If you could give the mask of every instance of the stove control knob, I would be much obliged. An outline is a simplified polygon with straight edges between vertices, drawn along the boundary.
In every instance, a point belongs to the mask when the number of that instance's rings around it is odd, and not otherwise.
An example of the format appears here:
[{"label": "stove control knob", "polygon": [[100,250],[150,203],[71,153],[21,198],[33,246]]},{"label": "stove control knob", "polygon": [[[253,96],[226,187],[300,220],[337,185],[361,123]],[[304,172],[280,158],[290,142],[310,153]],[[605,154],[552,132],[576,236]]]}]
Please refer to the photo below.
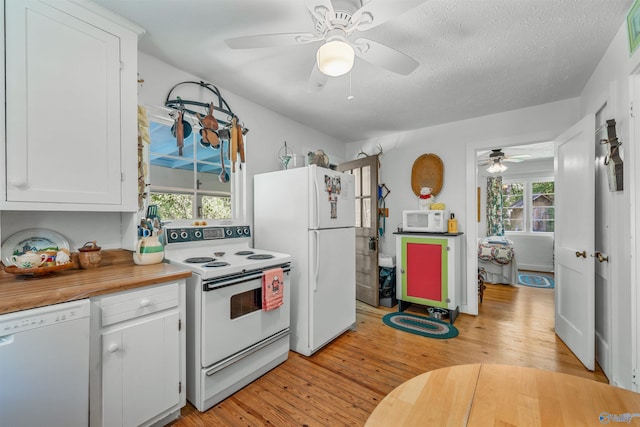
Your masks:
[{"label": "stove control knob", "polygon": [[184,230],[180,232],[180,235],[181,239],[187,239],[188,237],[188,232]]},{"label": "stove control knob", "polygon": [[230,237],[231,237],[233,233],[232,229],[227,229],[226,231],[226,235]]},{"label": "stove control knob", "polygon": [[251,235],[250,234],[250,230],[249,227],[245,227],[243,231],[243,233],[247,236]]},{"label": "stove control knob", "polygon": [[202,237],[202,232],[201,230],[197,230],[194,232],[194,236],[199,239],[203,238]]},{"label": "stove control knob", "polygon": [[171,241],[178,239],[178,233],[176,231],[172,231],[169,235],[170,240],[173,240]]}]

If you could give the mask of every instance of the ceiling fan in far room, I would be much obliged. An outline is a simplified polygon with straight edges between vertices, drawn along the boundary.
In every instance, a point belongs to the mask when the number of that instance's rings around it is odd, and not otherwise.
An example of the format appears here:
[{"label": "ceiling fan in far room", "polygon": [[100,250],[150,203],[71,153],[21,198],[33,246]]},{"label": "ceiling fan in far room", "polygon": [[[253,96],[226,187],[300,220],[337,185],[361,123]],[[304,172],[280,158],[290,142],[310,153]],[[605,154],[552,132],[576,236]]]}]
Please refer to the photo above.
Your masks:
[{"label": "ceiling fan in far room", "polygon": [[387,22],[425,2],[424,0],[305,0],[305,4],[311,15],[315,26],[315,33],[282,33],[245,36],[224,40],[231,49],[249,49],[313,43],[320,42],[321,44],[316,53],[316,61],[310,77],[310,87],[315,90],[321,90],[330,78],[344,75],[351,70],[356,56],[365,61],[401,75],[408,75],[420,65],[416,60],[401,52],[378,42],[358,36],[359,34]]},{"label": "ceiling fan in far room", "polygon": [[532,155],[527,154],[508,156],[500,149],[492,149],[488,157],[480,159],[479,162],[484,165],[489,165],[487,171],[491,173],[500,173],[505,171],[509,168],[502,162],[513,162],[518,163],[524,161],[524,159],[530,158]]}]

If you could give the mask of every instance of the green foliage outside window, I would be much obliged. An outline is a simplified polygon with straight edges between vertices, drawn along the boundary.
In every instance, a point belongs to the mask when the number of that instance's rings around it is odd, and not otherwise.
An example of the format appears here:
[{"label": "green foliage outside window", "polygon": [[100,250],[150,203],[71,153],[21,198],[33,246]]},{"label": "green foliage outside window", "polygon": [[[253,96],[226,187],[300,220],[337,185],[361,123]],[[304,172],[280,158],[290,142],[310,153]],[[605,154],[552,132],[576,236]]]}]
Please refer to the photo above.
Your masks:
[{"label": "green foliage outside window", "polygon": [[[150,204],[154,204],[158,206],[158,214],[162,220],[195,219],[193,212],[193,195],[189,194],[171,193],[150,193]],[[202,196],[202,213],[201,218],[206,219],[227,219],[231,218],[231,197]]]},{"label": "green foliage outside window", "polygon": [[503,211],[505,212],[504,219],[504,227],[505,231],[524,231],[524,205],[523,200],[525,187],[523,182],[513,182],[515,183],[503,184]]},{"label": "green foliage outside window", "polygon": [[158,206],[158,213],[161,219],[164,220],[192,219],[192,196],[187,194],[161,193],[150,193],[150,204],[154,204]]},{"label": "green foliage outside window", "polygon": [[206,219],[231,219],[231,197],[202,196],[202,205],[203,213],[202,217]]}]

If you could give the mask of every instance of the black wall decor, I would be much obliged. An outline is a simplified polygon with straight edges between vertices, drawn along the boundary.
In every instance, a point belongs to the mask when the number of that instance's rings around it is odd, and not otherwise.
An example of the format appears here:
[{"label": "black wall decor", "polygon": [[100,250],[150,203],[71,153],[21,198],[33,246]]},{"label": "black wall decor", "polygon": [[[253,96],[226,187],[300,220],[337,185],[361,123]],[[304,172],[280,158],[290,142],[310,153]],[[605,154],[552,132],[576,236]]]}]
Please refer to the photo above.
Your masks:
[{"label": "black wall decor", "polygon": [[623,161],[620,155],[620,147],[621,143],[616,136],[616,123],[614,119],[607,120],[607,134],[608,138],[601,140],[601,144],[609,144],[608,149],[608,153],[604,160],[604,164],[607,166],[608,172],[609,187],[610,191],[623,191]]}]

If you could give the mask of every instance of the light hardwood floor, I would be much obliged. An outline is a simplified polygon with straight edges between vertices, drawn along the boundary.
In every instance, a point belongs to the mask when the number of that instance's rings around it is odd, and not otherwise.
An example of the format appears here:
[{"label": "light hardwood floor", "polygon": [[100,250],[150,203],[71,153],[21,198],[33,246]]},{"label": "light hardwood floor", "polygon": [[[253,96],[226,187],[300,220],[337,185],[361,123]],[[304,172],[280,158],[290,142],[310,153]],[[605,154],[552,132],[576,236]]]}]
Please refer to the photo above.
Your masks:
[{"label": "light hardwood floor", "polygon": [[[357,321],[355,329],[344,334],[311,357],[307,357],[291,352],[287,361],[246,387],[204,413],[200,413],[189,404],[182,410],[182,417],[171,425],[175,427],[204,426],[336,426],[346,425],[362,426],[378,403],[392,390],[405,381],[426,371],[459,364],[490,363],[533,367],[566,373],[603,382],[607,380],[600,368],[593,372],[587,371],[554,332],[553,290],[488,284],[478,317],[460,314],[454,325],[459,329],[459,336],[449,340],[430,339],[396,330],[384,325],[381,320],[383,315],[398,308],[374,308],[361,303],[357,303]],[[426,315],[425,308],[413,305],[406,311]]]}]

